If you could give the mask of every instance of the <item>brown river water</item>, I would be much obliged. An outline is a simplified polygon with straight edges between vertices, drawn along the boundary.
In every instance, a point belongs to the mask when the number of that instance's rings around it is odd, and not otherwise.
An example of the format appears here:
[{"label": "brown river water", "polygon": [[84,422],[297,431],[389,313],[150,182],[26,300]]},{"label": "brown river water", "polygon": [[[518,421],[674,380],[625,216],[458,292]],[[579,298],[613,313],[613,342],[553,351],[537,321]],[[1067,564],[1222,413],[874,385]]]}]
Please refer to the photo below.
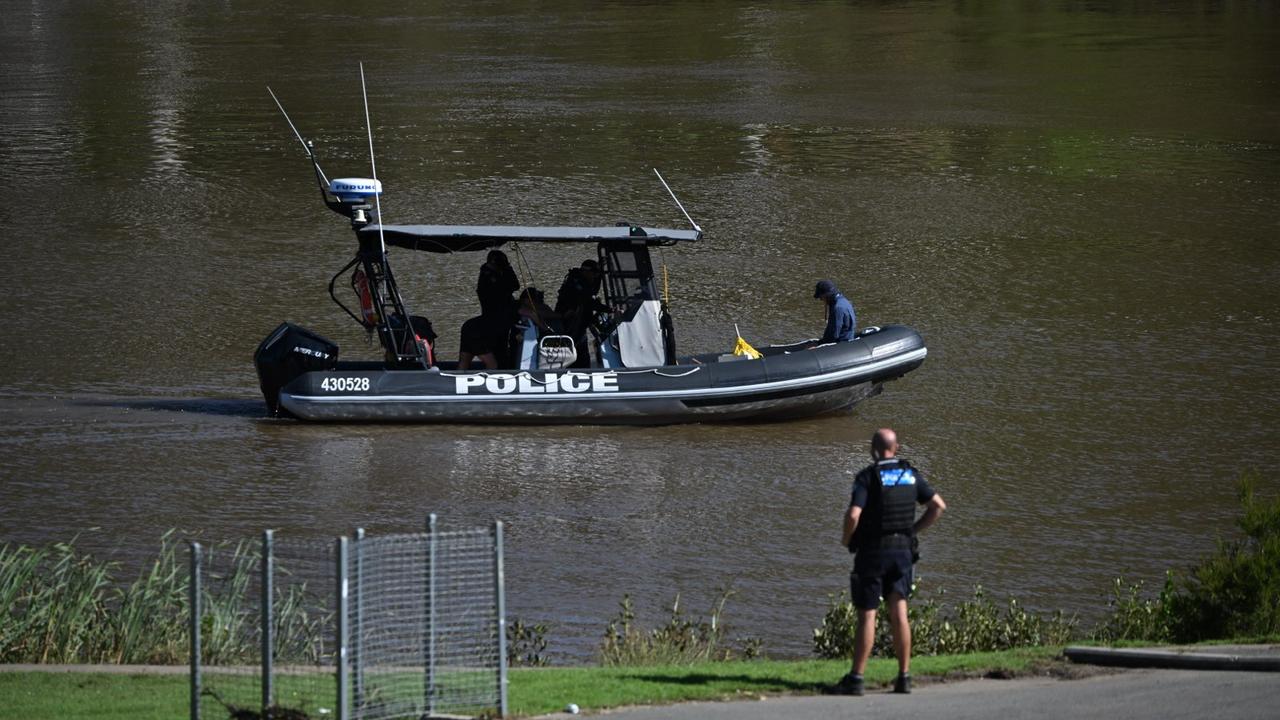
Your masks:
[{"label": "brown river water", "polygon": [[[471,3],[37,2],[6,2],[0,35],[0,178],[6,271],[0,302],[0,542],[45,543],[79,537],[84,548],[131,564],[153,553],[169,527],[211,538],[248,538],[264,527],[318,539],[361,525],[373,532],[414,531],[433,510],[447,527],[505,520],[510,615],[550,624],[551,649],[562,660],[586,660],[624,592],[651,621],[677,592],[697,612],[732,584],[726,621],[776,655],[805,655],[829,595],[846,586],[848,556],[837,543],[840,516],[873,428],[892,425],[952,508],[925,540],[921,583],[965,595],[975,583],[1039,609],[1063,608],[1096,620],[1114,575],[1153,581],[1209,550],[1235,517],[1234,479],[1252,466],[1274,493],[1280,447],[1280,12],[1273,3],[945,3],[589,2]],[[338,340],[346,357],[374,357],[361,331],[327,300],[326,282],[355,249],[345,222],[320,206],[305,157],[265,90],[272,85],[333,176],[368,174],[358,62],[364,60],[388,222],[685,225],[649,168],[659,167],[706,232],[705,242],[664,251],[682,352],[730,349],[734,323],[758,345],[814,336],[823,324],[812,282],[829,276],[855,301],[860,324],[909,323],[926,336],[931,356],[920,369],[845,415],[783,424],[652,428],[307,425],[266,419],[250,359],[257,342],[284,318]],[[460,322],[474,313],[477,255],[420,256],[397,250],[393,259],[412,310],[431,316],[451,354]],[[534,283],[552,291],[581,253],[525,248]]]}]

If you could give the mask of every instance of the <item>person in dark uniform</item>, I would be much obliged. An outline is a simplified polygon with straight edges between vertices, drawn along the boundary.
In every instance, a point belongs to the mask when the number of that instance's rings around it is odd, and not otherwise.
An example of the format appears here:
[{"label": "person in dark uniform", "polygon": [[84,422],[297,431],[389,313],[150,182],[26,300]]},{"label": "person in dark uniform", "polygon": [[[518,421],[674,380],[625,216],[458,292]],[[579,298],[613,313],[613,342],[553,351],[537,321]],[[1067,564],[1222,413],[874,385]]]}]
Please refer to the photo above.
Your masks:
[{"label": "person in dark uniform", "polygon": [[844,295],[839,292],[832,280],[822,280],[816,284],[814,298],[822,300],[827,306],[827,323],[820,344],[851,341],[855,338],[856,318],[853,305]]},{"label": "person in dark uniform", "polygon": [[[852,599],[858,613],[852,669],[834,688],[840,694],[862,695],[864,690],[863,675],[873,646],[877,608],[883,596],[890,618],[890,627],[900,671],[894,685],[894,693],[909,693],[911,638],[907,607],[913,581],[913,566],[916,559],[916,535],[934,523],[946,509],[946,504],[909,462],[896,456],[899,448],[894,430],[884,428],[876,432],[871,441],[873,464],[860,471],[855,479],[850,503],[843,522],[842,543],[856,556],[850,578]],[[918,520],[914,514],[917,503],[926,506]]]},{"label": "person in dark uniform", "polygon": [[519,281],[505,253],[498,250],[491,250],[488,254],[485,263],[481,266],[477,281],[476,291],[481,307],[481,315],[487,318],[506,321],[515,310],[516,304],[512,294],[519,289]]},{"label": "person in dark uniform", "polygon": [[578,368],[590,366],[590,354],[587,342],[587,330],[591,326],[593,314],[609,309],[597,299],[602,278],[598,262],[589,259],[582,262],[580,267],[571,269],[559,289],[554,310],[562,319],[566,334],[573,338],[577,351],[578,357],[572,367]]},{"label": "person in dark uniform", "polygon": [[476,291],[481,307],[481,314],[465,322],[462,327],[458,370],[469,369],[473,357],[480,359],[486,368],[493,369],[508,361],[508,336],[515,320],[516,304],[512,294],[519,289],[519,281],[505,253],[498,250],[491,250],[480,270],[477,281]]}]

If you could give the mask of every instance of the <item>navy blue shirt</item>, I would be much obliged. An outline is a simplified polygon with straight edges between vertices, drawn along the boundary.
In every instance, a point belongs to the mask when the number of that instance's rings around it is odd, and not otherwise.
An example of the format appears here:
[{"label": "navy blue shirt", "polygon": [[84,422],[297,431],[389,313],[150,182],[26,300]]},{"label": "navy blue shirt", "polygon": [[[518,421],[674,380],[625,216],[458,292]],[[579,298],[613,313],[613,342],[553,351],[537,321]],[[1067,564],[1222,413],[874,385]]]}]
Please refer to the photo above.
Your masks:
[{"label": "navy blue shirt", "polygon": [[829,308],[827,326],[821,339],[822,343],[844,342],[853,340],[855,336],[856,319],[852,303],[842,294],[836,293],[834,303]]}]

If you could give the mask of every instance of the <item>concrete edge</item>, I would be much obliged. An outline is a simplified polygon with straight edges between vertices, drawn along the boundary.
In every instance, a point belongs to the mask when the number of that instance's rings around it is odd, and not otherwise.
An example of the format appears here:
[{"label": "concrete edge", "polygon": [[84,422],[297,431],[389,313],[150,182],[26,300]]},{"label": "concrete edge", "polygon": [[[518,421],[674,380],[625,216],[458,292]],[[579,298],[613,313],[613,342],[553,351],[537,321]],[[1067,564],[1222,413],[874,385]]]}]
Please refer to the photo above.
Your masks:
[{"label": "concrete edge", "polygon": [[1203,670],[1268,672],[1280,672],[1280,656],[1248,656],[1168,650],[1069,646],[1064,651],[1064,655],[1074,663],[1127,667]]}]

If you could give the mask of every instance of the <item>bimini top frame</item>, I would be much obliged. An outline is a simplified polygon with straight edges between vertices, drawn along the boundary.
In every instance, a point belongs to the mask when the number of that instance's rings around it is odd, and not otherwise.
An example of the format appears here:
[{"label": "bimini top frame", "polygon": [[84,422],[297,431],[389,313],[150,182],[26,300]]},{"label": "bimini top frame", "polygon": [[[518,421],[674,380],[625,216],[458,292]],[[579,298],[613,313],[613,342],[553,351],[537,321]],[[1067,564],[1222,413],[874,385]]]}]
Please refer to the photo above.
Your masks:
[{"label": "bimini top frame", "polygon": [[509,242],[586,243],[609,245],[615,243],[629,245],[641,242],[647,246],[665,246],[702,239],[701,231],[643,227],[626,224],[598,227],[486,226],[452,225],[379,225],[375,223],[358,227],[357,232],[362,241],[384,237],[387,245],[428,252],[447,253],[480,251],[498,247]]},{"label": "bimini top frame", "polygon": [[[415,322],[421,320],[421,331],[429,333],[429,322],[410,314],[401,296],[387,257],[386,246],[439,253],[483,251],[512,242],[589,243],[597,245],[607,280],[618,285],[619,291],[631,289],[624,279],[640,282],[638,301],[657,301],[647,247],[701,240],[702,233],[655,167],[655,173],[694,229],[646,228],[628,223],[599,227],[483,226],[450,225],[383,225],[379,200],[383,184],[378,180],[373,155],[373,142],[362,64],[361,80],[369,142],[371,178],[337,178],[330,181],[321,169],[312,144],[304,139],[273,92],[267,88],[311,161],[324,204],[331,210],[349,219],[358,241],[357,255],[332,278],[328,287],[332,300],[369,332],[377,331],[389,361],[401,368],[414,367],[429,368],[432,364],[430,345],[423,339]],[[359,313],[338,298],[337,287],[340,278],[350,271],[350,286],[360,303]],[[674,344],[670,319],[662,309],[666,354],[673,362]],[[631,305],[632,295],[617,295],[618,302]],[[624,254],[633,258],[628,264],[617,259]]]}]

